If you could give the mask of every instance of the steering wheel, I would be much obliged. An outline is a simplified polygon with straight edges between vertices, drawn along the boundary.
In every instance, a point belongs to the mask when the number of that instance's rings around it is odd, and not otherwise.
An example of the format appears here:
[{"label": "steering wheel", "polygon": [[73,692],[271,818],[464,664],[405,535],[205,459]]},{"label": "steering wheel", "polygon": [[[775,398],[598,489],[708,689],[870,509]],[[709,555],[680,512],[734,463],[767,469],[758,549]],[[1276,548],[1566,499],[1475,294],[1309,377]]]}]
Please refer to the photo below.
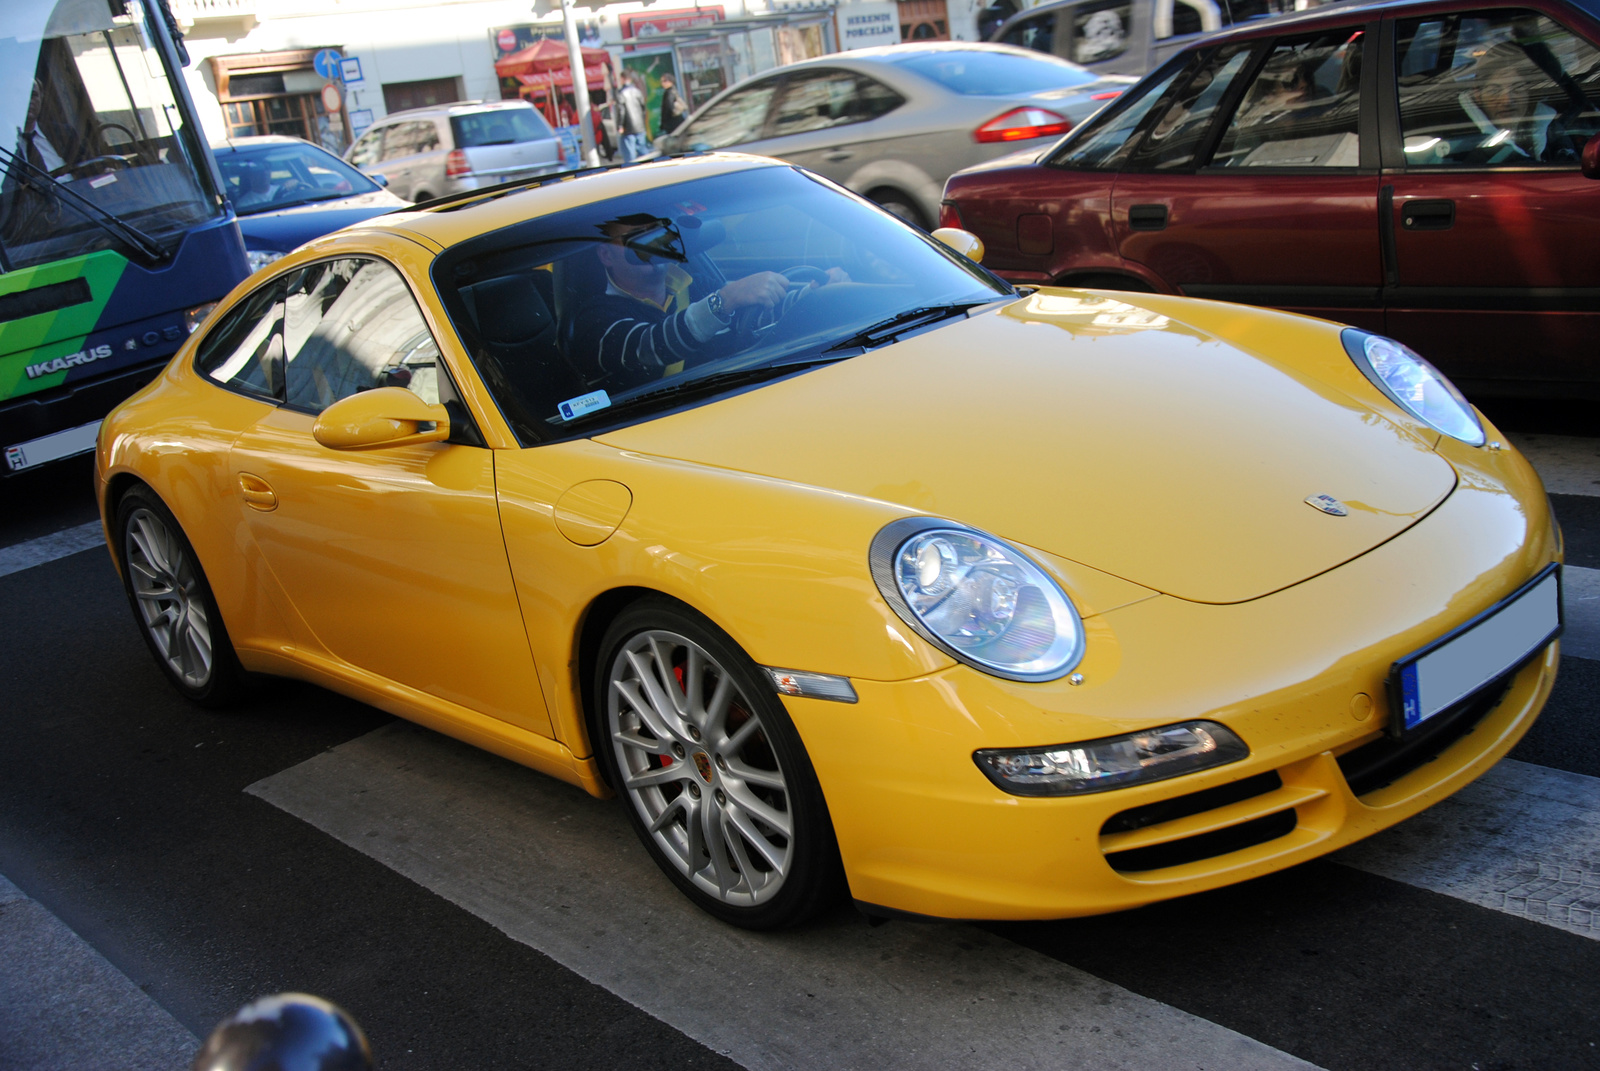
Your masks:
[{"label": "steering wheel", "polygon": [[94,133],[97,140],[109,150],[116,149],[106,137],[106,132],[114,130],[126,137],[127,145],[132,151],[124,154],[115,154],[122,158],[135,161],[149,149],[148,145],[124,125],[114,122],[102,122],[96,121]]},{"label": "steering wheel", "polygon": [[809,265],[802,264],[785,269],[780,273],[791,281],[791,287],[802,284],[807,285],[814,283],[820,286],[827,285],[830,281],[828,271]]},{"label": "steering wheel", "polygon": [[[871,322],[877,309],[903,307],[914,299],[914,287],[868,283],[846,282],[820,287],[803,301],[796,303],[782,319],[759,329],[761,333],[752,337],[768,344],[785,343],[822,331],[830,325]],[[740,318],[734,322],[737,328],[749,310],[741,310]]]}]

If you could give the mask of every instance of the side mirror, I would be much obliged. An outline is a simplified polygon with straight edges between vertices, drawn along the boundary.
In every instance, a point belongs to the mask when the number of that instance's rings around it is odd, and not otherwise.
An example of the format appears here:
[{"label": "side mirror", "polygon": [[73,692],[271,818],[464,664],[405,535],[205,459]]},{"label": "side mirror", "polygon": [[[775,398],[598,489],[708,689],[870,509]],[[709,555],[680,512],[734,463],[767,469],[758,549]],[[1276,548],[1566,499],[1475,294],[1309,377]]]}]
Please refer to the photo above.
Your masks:
[{"label": "side mirror", "polygon": [[1600,134],[1596,134],[1587,141],[1581,152],[1581,171],[1586,178],[1593,179],[1600,179]]},{"label": "side mirror", "polygon": [[970,232],[956,228],[939,228],[931,231],[931,237],[955,252],[975,262],[981,263],[985,250],[982,240]]},{"label": "side mirror", "polygon": [[388,188],[389,182],[386,175],[379,173],[367,173],[366,177],[381,187]]},{"label": "side mirror", "polygon": [[362,392],[333,403],[318,416],[313,428],[313,435],[317,442],[332,449],[347,450],[373,449],[442,441],[450,435],[448,411],[441,405],[430,405],[408,389],[398,387],[383,387]]}]

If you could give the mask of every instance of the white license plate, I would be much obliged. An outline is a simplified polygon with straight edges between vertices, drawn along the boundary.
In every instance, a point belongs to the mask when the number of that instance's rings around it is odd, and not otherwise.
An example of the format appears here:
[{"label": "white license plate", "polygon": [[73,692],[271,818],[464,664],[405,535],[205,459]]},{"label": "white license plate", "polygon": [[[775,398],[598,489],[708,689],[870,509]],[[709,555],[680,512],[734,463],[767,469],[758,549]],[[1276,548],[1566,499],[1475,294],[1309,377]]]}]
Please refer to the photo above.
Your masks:
[{"label": "white license plate", "polygon": [[1515,668],[1554,639],[1561,632],[1560,566],[1553,563],[1517,592],[1435,642],[1394,663],[1390,680],[1398,683],[1397,728],[1401,734],[1415,728]]},{"label": "white license plate", "polygon": [[5,447],[5,460],[10,471],[15,472],[90,451],[95,448],[100,420],[25,442]]}]

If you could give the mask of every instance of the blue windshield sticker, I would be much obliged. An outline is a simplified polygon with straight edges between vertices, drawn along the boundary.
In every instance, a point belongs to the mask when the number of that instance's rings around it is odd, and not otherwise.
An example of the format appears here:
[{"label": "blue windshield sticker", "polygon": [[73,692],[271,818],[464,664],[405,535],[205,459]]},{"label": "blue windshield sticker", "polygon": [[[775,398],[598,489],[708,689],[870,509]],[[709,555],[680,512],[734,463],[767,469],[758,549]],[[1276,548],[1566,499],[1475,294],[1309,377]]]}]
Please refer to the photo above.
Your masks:
[{"label": "blue windshield sticker", "polygon": [[593,411],[609,407],[612,403],[606,390],[598,390],[593,392],[561,402],[558,407],[561,419],[569,421]]}]

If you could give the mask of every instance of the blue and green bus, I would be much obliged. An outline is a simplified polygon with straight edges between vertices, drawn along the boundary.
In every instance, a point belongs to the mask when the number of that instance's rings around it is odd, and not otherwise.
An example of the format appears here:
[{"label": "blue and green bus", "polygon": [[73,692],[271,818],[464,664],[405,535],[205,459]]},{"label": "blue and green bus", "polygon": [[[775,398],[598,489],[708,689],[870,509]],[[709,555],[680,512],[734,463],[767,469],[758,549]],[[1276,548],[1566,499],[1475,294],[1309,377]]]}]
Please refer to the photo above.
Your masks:
[{"label": "blue and green bus", "polygon": [[93,449],[99,421],[111,408],[152,378],[211,306],[249,273],[243,244],[184,81],[185,52],[165,0],[0,0],[0,459],[0,475],[7,476]]}]

